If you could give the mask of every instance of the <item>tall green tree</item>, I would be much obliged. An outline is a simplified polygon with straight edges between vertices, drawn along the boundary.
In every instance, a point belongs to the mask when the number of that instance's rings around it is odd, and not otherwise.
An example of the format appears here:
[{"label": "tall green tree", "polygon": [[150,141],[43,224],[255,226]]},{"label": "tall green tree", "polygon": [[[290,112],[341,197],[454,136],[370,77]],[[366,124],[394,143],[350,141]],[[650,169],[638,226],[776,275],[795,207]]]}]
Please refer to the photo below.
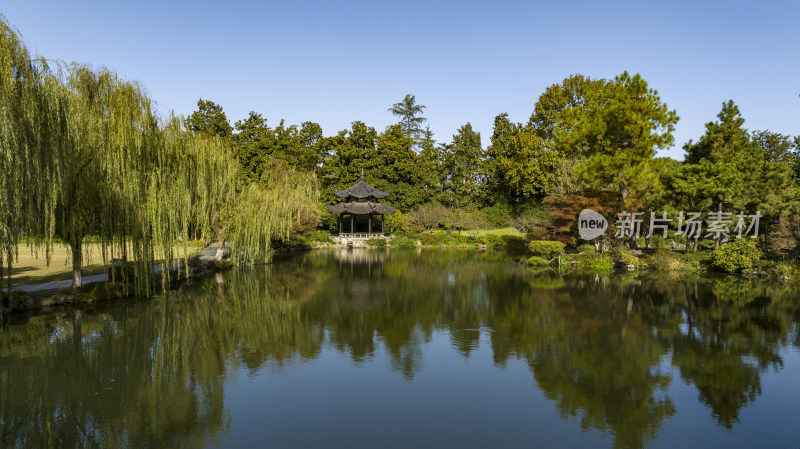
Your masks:
[{"label": "tall green tree", "polygon": [[203,133],[207,135],[214,135],[223,138],[230,138],[233,130],[221,106],[209,100],[204,100],[200,98],[197,103],[198,109],[187,118],[188,128],[195,133]]},{"label": "tall green tree", "polygon": [[412,149],[413,142],[405,134],[401,126],[397,124],[388,127],[378,138],[376,156],[370,163],[369,173],[383,189],[388,190],[390,194],[388,200],[402,211],[409,211],[414,207],[428,200],[423,188],[423,173],[420,169],[417,153]]},{"label": "tall green tree", "polygon": [[767,216],[777,215],[789,205],[796,189],[792,187],[791,144],[790,139],[764,132],[760,134],[757,142],[744,127],[745,121],[734,101],[723,102],[717,121],[706,123],[706,133],[696,142],[691,141],[684,146],[686,153],[685,161],[674,184],[676,194],[683,198],[693,209],[700,212],[714,210],[721,212],[730,209],[754,213],[758,211]]},{"label": "tall green tree", "polygon": [[[565,109],[574,108],[583,108],[587,102],[587,95],[596,94],[604,89],[609,82],[604,79],[592,79],[580,74],[575,74],[566,78],[559,84],[554,84],[548,87],[538,99],[533,112],[526,126],[543,139],[549,142],[551,146],[555,146],[558,130],[569,125],[562,113]],[[574,154],[566,154],[570,156],[579,156]],[[560,149],[566,150],[570,148]]]},{"label": "tall green tree", "polygon": [[[359,181],[362,170],[368,174],[376,155],[376,145],[378,138],[377,130],[360,121],[354,121],[350,130],[342,130],[337,135],[324,138],[320,143],[322,152],[329,155],[322,169],[322,183],[323,187],[321,199],[326,204],[332,204],[335,200],[335,192],[349,187]],[[383,190],[387,186],[377,185],[375,186]]]},{"label": "tall green tree", "polygon": [[247,118],[236,122],[235,125],[237,133],[233,135],[233,140],[237,147],[237,156],[240,164],[243,170],[243,176],[250,181],[254,181],[260,179],[265,169],[268,162],[268,157],[271,155],[274,142],[274,134],[272,129],[268,126],[267,121],[261,114],[251,111]]},{"label": "tall green tree", "polygon": [[426,201],[442,201],[446,179],[446,175],[443,161],[444,155],[442,146],[438,144],[433,137],[433,133],[428,126],[424,131],[420,149],[417,159],[418,169],[421,175],[422,189],[426,197]]},{"label": "tall green tree", "polygon": [[[613,186],[623,207],[633,212],[640,207],[645,196],[657,187],[658,177],[651,164],[657,150],[667,148],[673,144],[672,132],[678,120],[677,113],[662,102],[656,91],[650,88],[645,80],[638,74],[632,76],[624,72],[603,88],[585,92],[583,105],[566,107],[561,113],[567,125],[556,132],[557,140],[575,154],[585,155],[585,164],[580,168],[584,179],[590,180],[598,188],[606,190]],[[633,249],[636,245],[635,240],[632,235],[628,242]]]},{"label": "tall green tree", "polygon": [[6,273],[10,286],[10,272],[18,253],[18,243],[23,235],[34,240],[34,249],[45,248],[45,256],[49,259],[55,221],[58,171],[55,163],[62,148],[66,143],[65,101],[62,84],[56,76],[61,69],[57,65],[53,68],[43,59],[32,54],[21,40],[19,32],[8,23],[0,13],[0,104],[0,192],[0,273]]},{"label": "tall green tree", "polygon": [[237,132],[233,136],[233,140],[237,146],[239,162],[244,170],[245,177],[251,181],[259,179],[268,164],[270,158],[276,158],[284,161],[290,166],[306,172],[318,172],[326,155],[322,143],[323,135],[321,126],[313,122],[303,122],[300,128],[294,125],[287,127],[282,119],[275,129],[268,127],[267,120],[261,114],[251,111],[247,119],[237,121],[235,125]]},{"label": "tall green tree", "polygon": [[468,123],[458,129],[451,143],[444,148],[444,170],[446,174],[445,195],[446,202],[460,211],[466,209],[474,209],[483,205],[485,201],[485,183],[487,176],[485,157],[485,151],[482,146],[480,133],[473,130],[472,125]]},{"label": "tall green tree", "polygon": [[401,118],[401,124],[406,138],[411,139],[416,143],[421,139],[423,131],[422,125],[427,119],[421,116],[427,107],[423,105],[416,104],[415,95],[407,94],[402,101],[393,105],[393,106],[387,110],[396,116]]},{"label": "tall green tree", "polygon": [[751,135],[754,148],[753,153],[754,159],[753,164],[758,172],[756,180],[745,189],[745,193],[749,198],[751,211],[754,208],[773,218],[787,218],[796,214],[800,209],[800,186],[795,169],[797,157],[797,144],[790,136],[768,131],[754,131]]},{"label": "tall green tree", "polygon": [[545,195],[557,165],[562,157],[561,153],[548,145],[546,141],[530,128],[511,122],[506,113],[498,115],[495,119],[491,145],[487,148],[489,177],[487,182],[495,197],[502,197],[514,205],[530,198],[540,198]]}]

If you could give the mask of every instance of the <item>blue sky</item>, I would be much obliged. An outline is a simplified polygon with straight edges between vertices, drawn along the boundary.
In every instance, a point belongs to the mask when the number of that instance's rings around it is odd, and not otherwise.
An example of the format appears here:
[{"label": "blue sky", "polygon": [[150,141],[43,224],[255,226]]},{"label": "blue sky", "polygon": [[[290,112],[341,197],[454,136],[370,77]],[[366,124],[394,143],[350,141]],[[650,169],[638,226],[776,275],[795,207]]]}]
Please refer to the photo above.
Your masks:
[{"label": "blue sky", "polygon": [[426,115],[438,141],[450,141],[457,128],[469,121],[481,133],[484,145],[488,145],[494,116],[506,111],[514,121],[527,121],[540,94],[549,86],[576,72],[595,78],[615,76],[625,70],[640,74],[681,117],[675,133],[675,147],[659,154],[682,159],[682,144],[703,134],[705,123],[715,119],[723,101],[733,99],[740,107],[748,129],[766,129],[796,136],[800,131],[800,1],[580,2],[423,2],[271,2],[68,1],[4,0],[0,10],[21,32],[30,49],[48,58],[102,65],[143,82],[163,112],[192,113],[200,97],[220,103],[231,122],[245,118],[251,109],[263,114],[273,126],[283,117],[289,125],[308,120],[320,123],[326,135],[334,134],[359,119],[380,130],[397,120],[386,110],[410,92],[427,108]]}]

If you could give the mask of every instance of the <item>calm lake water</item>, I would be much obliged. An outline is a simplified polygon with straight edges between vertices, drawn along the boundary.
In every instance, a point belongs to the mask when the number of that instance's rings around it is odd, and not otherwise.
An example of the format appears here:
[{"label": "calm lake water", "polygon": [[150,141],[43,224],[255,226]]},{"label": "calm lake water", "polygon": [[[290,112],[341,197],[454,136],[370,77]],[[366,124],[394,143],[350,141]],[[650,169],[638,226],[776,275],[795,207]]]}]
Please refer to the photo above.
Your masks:
[{"label": "calm lake water", "polygon": [[447,250],[346,250],[312,252],[279,259],[273,265],[228,271],[220,284],[214,278],[154,300],[129,301],[30,317],[10,316],[0,329],[0,448],[76,447],[131,448],[271,447],[280,448],[486,448],[691,447],[714,448],[800,448],[800,294],[790,287],[733,277],[695,281],[530,272],[503,253]]}]

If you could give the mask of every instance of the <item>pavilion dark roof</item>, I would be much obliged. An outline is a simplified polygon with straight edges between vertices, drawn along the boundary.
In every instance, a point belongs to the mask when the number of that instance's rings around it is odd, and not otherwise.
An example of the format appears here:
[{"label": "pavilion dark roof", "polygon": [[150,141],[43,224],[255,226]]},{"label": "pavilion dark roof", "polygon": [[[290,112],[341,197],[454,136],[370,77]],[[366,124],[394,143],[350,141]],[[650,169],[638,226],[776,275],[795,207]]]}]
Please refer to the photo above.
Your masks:
[{"label": "pavilion dark roof", "polygon": [[340,198],[352,198],[365,199],[369,198],[380,199],[384,198],[388,196],[388,192],[384,192],[377,189],[365,182],[363,173],[360,180],[360,181],[346,190],[336,192],[335,195]]},{"label": "pavilion dark roof", "polygon": [[328,211],[334,214],[347,214],[362,215],[375,214],[384,215],[394,213],[397,208],[378,202],[374,202],[366,201],[364,202],[345,202],[334,205],[330,205],[326,206]]}]

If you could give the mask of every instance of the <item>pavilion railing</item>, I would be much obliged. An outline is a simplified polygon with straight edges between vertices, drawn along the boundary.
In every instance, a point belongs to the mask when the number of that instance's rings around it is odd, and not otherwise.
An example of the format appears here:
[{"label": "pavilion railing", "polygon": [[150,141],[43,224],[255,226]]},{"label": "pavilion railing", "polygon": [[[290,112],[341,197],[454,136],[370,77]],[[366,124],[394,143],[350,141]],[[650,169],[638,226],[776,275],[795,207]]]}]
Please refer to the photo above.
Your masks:
[{"label": "pavilion railing", "polygon": [[385,238],[386,234],[378,232],[369,233],[365,232],[359,233],[358,232],[354,233],[348,233],[342,232],[337,235],[333,235],[343,238],[359,239],[380,238]]}]

